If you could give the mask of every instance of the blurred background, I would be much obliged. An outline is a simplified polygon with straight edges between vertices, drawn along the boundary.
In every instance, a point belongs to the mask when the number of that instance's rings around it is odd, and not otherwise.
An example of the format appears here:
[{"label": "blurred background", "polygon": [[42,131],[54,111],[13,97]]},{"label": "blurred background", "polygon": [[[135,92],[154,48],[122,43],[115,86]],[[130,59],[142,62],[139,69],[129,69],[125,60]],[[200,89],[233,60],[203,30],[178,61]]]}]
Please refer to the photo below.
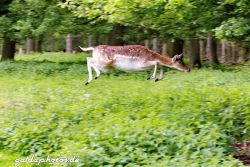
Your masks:
[{"label": "blurred background", "polygon": [[213,63],[223,63],[230,64],[243,63],[249,60],[250,35],[249,3],[245,0],[228,0],[218,1],[214,0],[210,1],[204,0],[197,1],[177,0],[166,1],[166,0],[145,1],[139,0],[130,1],[116,0],[68,0],[64,1],[52,0],[1,0],[0,5],[0,50],[2,54],[2,59],[14,59],[14,53],[19,54],[34,52],[57,52],[62,51],[75,54],[80,51],[77,45],[86,46],[92,46],[104,44],[109,45],[119,45],[138,44],[143,45],[165,56],[172,57],[177,54],[184,53],[190,60],[190,67],[201,67],[201,61],[207,61]]}]

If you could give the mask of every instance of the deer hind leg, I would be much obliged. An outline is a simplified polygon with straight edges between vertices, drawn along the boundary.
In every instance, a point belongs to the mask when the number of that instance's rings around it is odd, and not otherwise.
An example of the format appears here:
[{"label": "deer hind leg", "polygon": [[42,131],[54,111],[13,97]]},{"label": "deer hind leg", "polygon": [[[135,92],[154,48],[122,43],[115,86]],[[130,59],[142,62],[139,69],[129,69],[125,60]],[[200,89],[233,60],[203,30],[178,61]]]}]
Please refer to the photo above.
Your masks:
[{"label": "deer hind leg", "polygon": [[100,72],[96,66],[95,67],[93,58],[89,57],[87,57],[87,64],[89,76],[89,78],[85,85],[86,85],[92,82],[93,78],[92,80],[92,68],[95,70],[96,74],[95,80],[96,79],[100,76]]}]

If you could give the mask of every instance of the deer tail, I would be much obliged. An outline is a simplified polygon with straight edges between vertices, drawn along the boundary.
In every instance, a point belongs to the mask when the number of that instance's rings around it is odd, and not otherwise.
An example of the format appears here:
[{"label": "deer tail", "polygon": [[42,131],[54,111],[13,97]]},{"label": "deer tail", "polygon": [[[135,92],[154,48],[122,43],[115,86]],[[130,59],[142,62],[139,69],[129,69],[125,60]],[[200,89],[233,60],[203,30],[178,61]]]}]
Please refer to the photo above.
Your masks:
[{"label": "deer tail", "polygon": [[89,51],[94,50],[94,47],[83,48],[80,46],[79,46],[81,50],[85,51]]}]

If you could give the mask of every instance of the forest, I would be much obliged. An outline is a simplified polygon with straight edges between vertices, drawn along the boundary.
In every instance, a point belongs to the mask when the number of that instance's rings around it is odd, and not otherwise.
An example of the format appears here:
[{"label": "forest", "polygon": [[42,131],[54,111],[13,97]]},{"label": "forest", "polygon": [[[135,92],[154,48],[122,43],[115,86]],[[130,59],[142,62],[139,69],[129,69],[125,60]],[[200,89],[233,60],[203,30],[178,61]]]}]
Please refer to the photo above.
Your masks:
[{"label": "forest", "polygon": [[[20,166],[29,167],[34,166],[101,167],[147,167],[238,167],[250,165],[250,86],[250,4],[248,0],[133,0],[129,1],[119,0],[0,0],[0,162],[0,166]],[[91,56],[90,52],[82,52],[78,46],[86,47],[98,45],[124,46],[129,45],[142,45],[157,53],[170,58],[183,52],[185,64],[191,68],[191,72],[187,73],[164,67],[164,78],[158,82],[146,79],[153,70],[131,73],[116,70],[102,74],[99,80],[85,86],[88,77],[87,58]],[[73,157],[78,161],[68,161]]]},{"label": "forest", "polygon": [[210,0],[191,1],[183,0],[173,0],[169,1],[163,0],[148,1],[136,0],[124,2],[123,0],[106,0],[102,1],[94,0],[89,1],[81,0],[69,0],[63,1],[53,0],[49,1],[45,0],[2,0],[0,3],[1,7],[0,12],[0,34],[2,55],[2,59],[14,59],[14,53],[44,52],[62,51],[73,52],[75,53],[80,51],[77,45],[87,46],[91,46],[104,44],[109,45],[119,45],[138,44],[143,45],[165,56],[172,57],[177,54],[184,53],[190,60],[189,65],[192,67],[201,67],[201,61],[207,61],[211,63],[222,63],[231,64],[242,63],[249,60],[250,35],[249,10],[249,2],[245,0],[226,0],[222,1]]}]

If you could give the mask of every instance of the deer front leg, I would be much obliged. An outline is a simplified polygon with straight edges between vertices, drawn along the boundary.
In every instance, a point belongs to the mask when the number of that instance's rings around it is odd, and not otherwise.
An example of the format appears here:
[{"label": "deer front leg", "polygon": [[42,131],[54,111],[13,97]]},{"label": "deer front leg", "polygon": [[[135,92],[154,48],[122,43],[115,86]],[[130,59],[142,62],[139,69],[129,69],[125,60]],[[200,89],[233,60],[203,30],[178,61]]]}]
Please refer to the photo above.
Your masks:
[{"label": "deer front leg", "polygon": [[163,66],[161,66],[160,71],[160,76],[154,81],[156,82],[162,79],[163,79],[164,69],[163,71]]},{"label": "deer front leg", "polygon": [[154,70],[153,75],[147,78],[147,80],[152,79],[154,79],[156,77],[157,67],[157,63],[154,63]]}]

